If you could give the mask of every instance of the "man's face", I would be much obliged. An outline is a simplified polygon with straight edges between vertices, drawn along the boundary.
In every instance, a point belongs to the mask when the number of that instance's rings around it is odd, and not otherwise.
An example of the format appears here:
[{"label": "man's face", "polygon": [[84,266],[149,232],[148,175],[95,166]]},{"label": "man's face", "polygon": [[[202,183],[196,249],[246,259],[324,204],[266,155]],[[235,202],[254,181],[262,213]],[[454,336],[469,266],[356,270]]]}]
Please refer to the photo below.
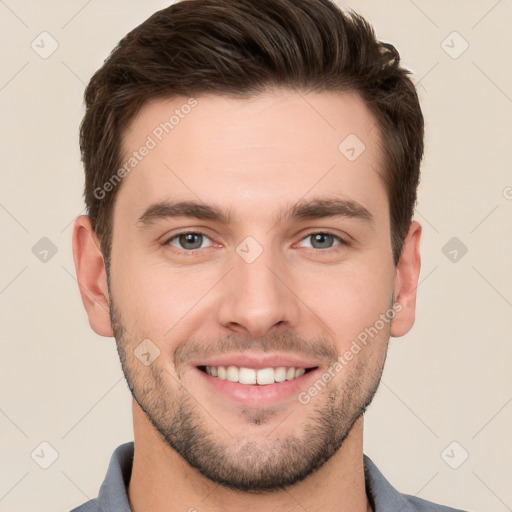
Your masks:
[{"label": "man's face", "polygon": [[[376,390],[386,355],[391,323],[386,321],[353,358],[333,371],[336,358],[343,357],[363,330],[371,327],[392,307],[396,272],[392,257],[388,200],[381,176],[383,165],[375,120],[360,98],[354,94],[271,92],[245,100],[216,96],[199,96],[195,107],[182,109],[188,98],[149,102],[140,112],[124,135],[125,161],[142,146],[155,144],[124,179],[114,204],[110,283],[112,318],[122,364],[136,401],[170,446],[209,479],[230,487],[246,491],[270,490],[302,480],[334,455]],[[242,380],[291,377],[292,367],[309,369],[303,376],[271,384],[242,384],[228,381],[241,375]],[[180,108],[179,122],[167,133],[156,128],[174,114]],[[205,367],[231,366],[224,381],[222,370],[205,373]],[[281,367],[277,372],[256,370]],[[331,378],[321,381],[331,367]]]}]

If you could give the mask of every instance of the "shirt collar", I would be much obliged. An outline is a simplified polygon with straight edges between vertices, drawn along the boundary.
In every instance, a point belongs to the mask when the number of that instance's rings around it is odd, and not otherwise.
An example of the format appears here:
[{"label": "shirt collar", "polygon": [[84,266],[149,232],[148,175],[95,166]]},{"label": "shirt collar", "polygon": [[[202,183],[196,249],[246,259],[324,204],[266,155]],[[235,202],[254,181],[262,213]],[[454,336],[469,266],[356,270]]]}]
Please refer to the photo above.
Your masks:
[{"label": "shirt collar", "polygon": [[119,446],[114,452],[111,458],[105,479],[101,486],[98,497],[99,507],[102,512],[131,512],[127,493],[127,489],[130,479],[132,470],[134,450],[134,442],[129,442]]},{"label": "shirt collar", "polygon": [[387,512],[391,511],[398,512],[412,512],[414,509],[406,496],[400,493],[390,484],[377,467],[368,456],[364,455],[364,467],[366,491],[374,512]]}]

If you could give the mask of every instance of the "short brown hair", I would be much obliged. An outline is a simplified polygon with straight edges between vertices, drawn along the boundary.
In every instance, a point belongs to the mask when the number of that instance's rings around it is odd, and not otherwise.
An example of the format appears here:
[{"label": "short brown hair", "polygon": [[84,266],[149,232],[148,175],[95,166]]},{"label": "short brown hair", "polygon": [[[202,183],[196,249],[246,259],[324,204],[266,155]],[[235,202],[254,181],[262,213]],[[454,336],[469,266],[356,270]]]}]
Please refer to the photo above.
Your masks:
[{"label": "short brown hair", "polygon": [[416,90],[407,70],[399,65],[399,52],[391,45],[378,41],[370,24],[354,12],[345,13],[329,0],[183,0],[156,13],[125,36],[91,79],[85,91],[86,110],[80,129],[80,146],[85,172],[85,201],[92,226],[99,238],[107,267],[109,263],[112,238],[112,212],[117,186],[100,198],[97,193],[121,165],[122,138],[125,130],[147,100],[183,96],[196,96],[206,93],[239,97],[252,96],[274,87],[303,91],[355,91],[361,96],[376,118],[380,129],[384,161],[383,177],[390,203],[391,238],[395,265],[399,258],[415,207],[420,165],[423,154],[424,123]]}]

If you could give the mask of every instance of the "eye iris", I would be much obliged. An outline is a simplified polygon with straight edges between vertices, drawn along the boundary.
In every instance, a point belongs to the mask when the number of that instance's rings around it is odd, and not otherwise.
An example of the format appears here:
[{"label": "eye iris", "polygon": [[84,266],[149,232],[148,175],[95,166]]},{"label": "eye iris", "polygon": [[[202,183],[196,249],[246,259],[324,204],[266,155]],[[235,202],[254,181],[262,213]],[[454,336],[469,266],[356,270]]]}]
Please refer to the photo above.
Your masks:
[{"label": "eye iris", "polygon": [[202,243],[202,235],[194,233],[187,233],[179,236],[179,242],[182,247],[188,249],[196,249],[201,247]]},{"label": "eye iris", "polygon": [[311,235],[312,239],[312,246],[315,248],[328,248],[332,246],[333,240],[333,236],[328,234],[320,233],[316,233],[318,234]]}]

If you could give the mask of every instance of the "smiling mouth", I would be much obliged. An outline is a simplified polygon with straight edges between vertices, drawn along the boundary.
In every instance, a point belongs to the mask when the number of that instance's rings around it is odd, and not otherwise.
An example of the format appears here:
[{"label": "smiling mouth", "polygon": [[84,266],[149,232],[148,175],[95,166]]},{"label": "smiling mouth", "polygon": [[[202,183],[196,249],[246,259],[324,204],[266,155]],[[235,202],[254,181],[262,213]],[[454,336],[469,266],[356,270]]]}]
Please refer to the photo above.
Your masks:
[{"label": "smiling mouth", "polygon": [[298,379],[303,375],[319,367],[304,368],[296,367],[271,367],[256,369],[229,365],[231,366],[198,366],[198,369],[207,374],[218,379],[248,385],[257,385],[262,386]]}]

